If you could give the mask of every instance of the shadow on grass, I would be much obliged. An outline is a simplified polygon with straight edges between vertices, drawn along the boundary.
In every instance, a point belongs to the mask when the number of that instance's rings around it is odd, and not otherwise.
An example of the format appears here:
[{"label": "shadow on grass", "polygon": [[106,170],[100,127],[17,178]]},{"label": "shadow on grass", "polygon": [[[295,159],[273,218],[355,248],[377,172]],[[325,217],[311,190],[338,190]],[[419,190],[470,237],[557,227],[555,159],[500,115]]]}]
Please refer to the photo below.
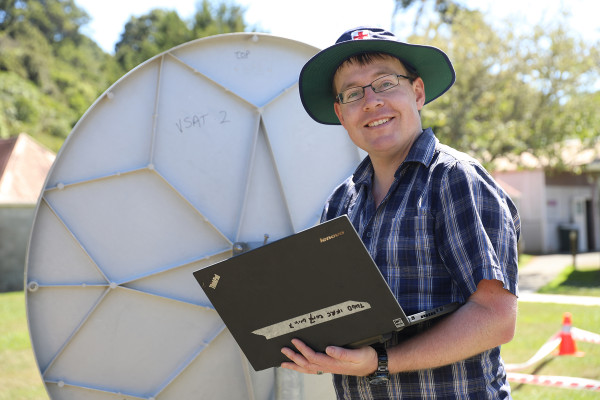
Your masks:
[{"label": "shadow on grass", "polygon": [[574,269],[573,266],[569,266],[562,271],[558,277],[538,291],[540,293],[591,296],[596,296],[600,297],[600,269]]}]

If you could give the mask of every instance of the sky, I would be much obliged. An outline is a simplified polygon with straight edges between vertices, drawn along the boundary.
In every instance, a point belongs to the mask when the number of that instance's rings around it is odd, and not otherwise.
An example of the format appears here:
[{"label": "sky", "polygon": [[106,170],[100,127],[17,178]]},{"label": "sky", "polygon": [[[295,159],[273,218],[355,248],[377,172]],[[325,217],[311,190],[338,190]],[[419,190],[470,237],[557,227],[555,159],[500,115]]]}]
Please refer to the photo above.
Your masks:
[{"label": "sky", "polygon": [[[258,31],[265,31],[274,35],[296,40],[321,48],[334,44],[335,40],[346,30],[361,25],[374,25],[390,29],[395,0],[304,0],[300,2],[280,0],[235,0],[234,3],[245,7],[245,21],[251,27],[256,27]],[[567,9],[571,15],[570,19],[571,25],[583,38],[595,42],[600,40],[600,2],[592,0],[464,0],[468,7],[481,10],[492,23],[499,23],[507,18],[522,20],[524,25],[555,19],[561,9]],[[74,0],[77,5],[87,11],[92,21],[82,29],[83,33],[91,37],[107,52],[113,53],[115,44],[119,39],[125,24],[132,16],[140,16],[155,8],[176,10],[182,19],[189,19],[195,13],[197,0]],[[401,28],[412,23],[410,16],[404,16],[396,21],[396,35],[409,34],[410,30]]]}]

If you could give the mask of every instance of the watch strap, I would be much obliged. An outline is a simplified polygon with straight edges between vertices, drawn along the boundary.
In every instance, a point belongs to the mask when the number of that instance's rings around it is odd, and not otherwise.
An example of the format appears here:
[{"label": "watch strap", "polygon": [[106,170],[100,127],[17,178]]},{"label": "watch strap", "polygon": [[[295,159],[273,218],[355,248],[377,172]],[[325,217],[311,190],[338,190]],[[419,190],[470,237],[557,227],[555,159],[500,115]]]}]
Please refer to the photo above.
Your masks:
[{"label": "watch strap", "polygon": [[371,346],[376,350],[378,359],[378,365],[376,370],[370,375],[368,377],[370,384],[384,384],[389,382],[388,356],[386,350],[384,346]]}]

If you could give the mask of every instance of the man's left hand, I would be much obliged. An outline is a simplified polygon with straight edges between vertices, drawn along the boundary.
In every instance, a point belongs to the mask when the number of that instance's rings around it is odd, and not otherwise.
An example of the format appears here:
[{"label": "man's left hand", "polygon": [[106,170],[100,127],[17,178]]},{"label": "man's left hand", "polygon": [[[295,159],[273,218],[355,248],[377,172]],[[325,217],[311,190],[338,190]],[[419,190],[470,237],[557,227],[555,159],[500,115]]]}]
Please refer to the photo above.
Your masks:
[{"label": "man's left hand", "polygon": [[309,374],[315,374],[324,372],[338,374],[360,376],[365,376],[369,375],[375,371],[378,363],[377,353],[372,347],[368,346],[356,349],[349,349],[333,346],[327,347],[325,353],[316,352],[298,339],[293,339],[292,343],[296,348],[298,352],[286,347],[282,349],[282,353],[293,362],[282,362],[281,367]]}]

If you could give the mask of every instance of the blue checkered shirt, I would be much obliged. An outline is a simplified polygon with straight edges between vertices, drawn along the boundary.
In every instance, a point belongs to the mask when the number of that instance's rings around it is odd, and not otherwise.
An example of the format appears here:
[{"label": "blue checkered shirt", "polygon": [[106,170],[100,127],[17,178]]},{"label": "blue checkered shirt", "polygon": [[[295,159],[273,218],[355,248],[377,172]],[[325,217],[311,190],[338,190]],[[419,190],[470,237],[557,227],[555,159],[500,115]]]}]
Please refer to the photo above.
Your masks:
[{"label": "blue checkered shirt", "polygon": [[[417,138],[405,160],[395,173],[395,180],[383,202],[376,208],[372,194],[373,167],[368,156],[352,175],[335,190],[325,205],[321,221],[347,214],[398,301],[408,315],[453,302],[463,303],[474,293],[481,279],[501,281],[506,289],[517,296],[517,243],[520,232],[520,221],[515,205],[484,168],[474,159],[439,142],[431,129],[427,129]],[[439,368],[391,375],[390,385],[371,386],[366,378],[340,375],[334,375],[334,385],[339,399],[505,399],[511,398],[503,362],[497,347],[465,360]],[[385,346],[391,346],[427,328],[426,322],[398,332]]]}]

